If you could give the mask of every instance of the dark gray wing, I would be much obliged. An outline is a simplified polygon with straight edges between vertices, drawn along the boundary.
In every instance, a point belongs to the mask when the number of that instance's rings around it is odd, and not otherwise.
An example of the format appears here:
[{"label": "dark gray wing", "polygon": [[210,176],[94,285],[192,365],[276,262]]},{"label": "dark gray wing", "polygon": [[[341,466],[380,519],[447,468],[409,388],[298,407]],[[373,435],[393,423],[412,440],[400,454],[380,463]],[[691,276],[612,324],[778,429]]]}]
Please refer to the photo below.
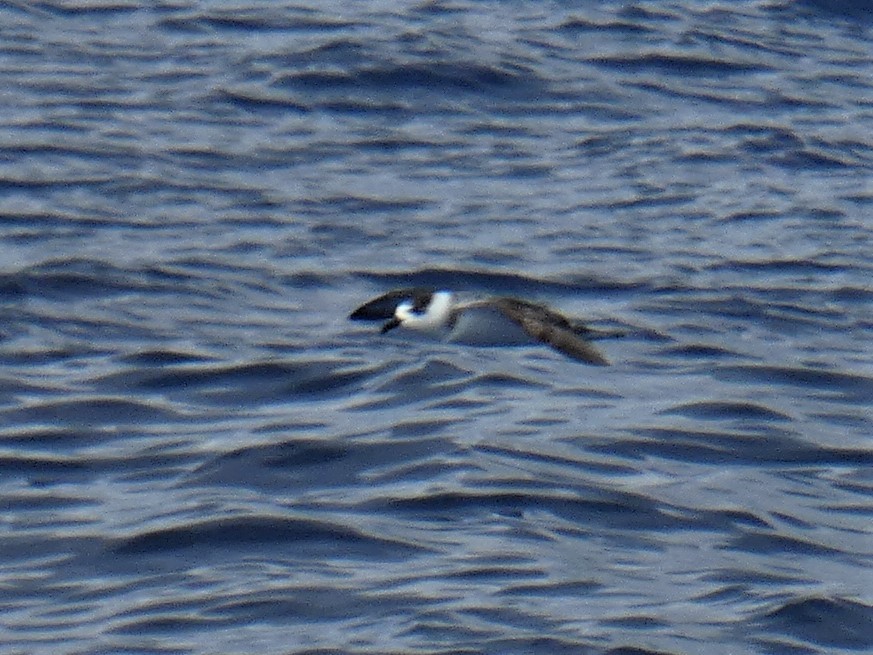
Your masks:
[{"label": "dark gray wing", "polygon": [[414,287],[395,290],[369,301],[356,309],[349,315],[349,319],[361,321],[380,321],[393,318],[396,307],[402,302],[411,300],[417,306],[426,306],[433,293],[432,289]]},{"label": "dark gray wing", "polygon": [[621,338],[628,336],[626,331],[618,329],[605,329],[593,328],[573,319],[568,319],[572,326],[573,331],[579,336],[590,341]]},{"label": "dark gray wing", "polygon": [[576,360],[594,365],[605,366],[610,363],[588,342],[579,335],[579,325],[570,323],[564,316],[539,304],[512,298],[497,298],[495,303],[507,317],[519,325],[527,335]]}]

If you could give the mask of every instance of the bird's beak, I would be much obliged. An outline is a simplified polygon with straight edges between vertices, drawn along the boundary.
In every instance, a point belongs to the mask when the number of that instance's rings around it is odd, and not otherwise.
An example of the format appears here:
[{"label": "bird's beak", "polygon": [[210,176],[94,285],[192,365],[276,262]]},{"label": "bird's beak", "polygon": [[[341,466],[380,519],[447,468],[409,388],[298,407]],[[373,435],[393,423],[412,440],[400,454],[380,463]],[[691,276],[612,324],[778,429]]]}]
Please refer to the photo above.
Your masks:
[{"label": "bird's beak", "polygon": [[385,323],[384,323],[381,329],[381,334],[384,334],[393,329],[399,326],[401,322],[398,318],[394,317]]}]

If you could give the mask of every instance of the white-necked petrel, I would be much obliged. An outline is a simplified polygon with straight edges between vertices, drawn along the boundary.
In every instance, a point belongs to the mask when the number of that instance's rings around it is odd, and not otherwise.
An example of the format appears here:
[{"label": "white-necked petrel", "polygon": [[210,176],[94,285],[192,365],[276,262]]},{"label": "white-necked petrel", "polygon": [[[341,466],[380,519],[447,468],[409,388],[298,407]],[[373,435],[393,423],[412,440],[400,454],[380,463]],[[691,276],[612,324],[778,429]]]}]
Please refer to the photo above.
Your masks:
[{"label": "white-necked petrel", "polygon": [[510,297],[492,297],[461,301],[452,292],[418,288],[408,288],[391,291],[364,304],[350,314],[349,319],[364,321],[385,321],[381,329],[383,334],[397,327],[401,327],[432,334],[452,342],[476,345],[516,345],[535,342],[540,342],[575,360],[589,364],[604,366],[610,363],[586,339],[604,335],[571,320],[541,304]]}]

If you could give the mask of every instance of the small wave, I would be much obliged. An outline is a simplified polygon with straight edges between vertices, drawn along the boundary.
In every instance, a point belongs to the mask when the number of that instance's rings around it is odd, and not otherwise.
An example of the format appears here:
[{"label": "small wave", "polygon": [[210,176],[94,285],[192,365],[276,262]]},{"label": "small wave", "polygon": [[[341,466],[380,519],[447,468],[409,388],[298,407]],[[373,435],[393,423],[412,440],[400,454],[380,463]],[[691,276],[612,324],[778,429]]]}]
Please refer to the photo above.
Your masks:
[{"label": "small wave", "polygon": [[471,269],[426,268],[415,271],[399,273],[391,272],[356,271],[351,275],[375,282],[382,288],[422,287],[447,289],[461,291],[474,291],[529,296],[534,296],[547,294],[560,295],[583,292],[590,293],[609,291],[624,291],[638,289],[640,284],[579,277],[563,276],[565,281],[539,278],[512,273]]},{"label": "small wave", "polygon": [[854,267],[847,264],[816,261],[806,259],[792,258],[790,259],[771,259],[759,261],[743,261],[734,259],[727,261],[723,261],[708,265],[704,269],[711,271],[720,271],[725,270],[748,273],[752,276],[761,276],[767,274],[779,274],[783,273],[803,275],[808,275],[832,273],[836,274],[845,272]]},{"label": "small wave", "polygon": [[307,360],[296,362],[257,362],[241,364],[207,364],[154,366],[147,362],[148,368],[125,370],[102,377],[95,381],[101,388],[120,391],[133,389],[181,394],[224,406],[231,404],[244,406],[287,401],[295,396],[332,397],[351,386],[355,386],[383,370],[381,365],[361,367],[353,367],[341,360]]},{"label": "small wave", "polygon": [[84,258],[74,258],[59,260],[52,260],[28,267],[16,272],[0,275],[0,293],[12,299],[27,298],[42,298],[52,300],[62,300],[106,296],[137,292],[148,293],[166,293],[177,294],[183,291],[202,295],[204,291],[196,286],[197,276],[189,272],[159,267],[125,268],[98,259]]},{"label": "small wave", "polygon": [[[347,588],[343,594],[337,594],[335,587],[308,584],[280,590],[275,589],[258,593],[247,591],[229,597],[216,599],[204,609],[204,615],[228,622],[247,624],[273,620],[285,625],[289,615],[317,623],[326,619],[340,620],[367,613],[372,610],[373,603],[370,594]],[[402,610],[409,601],[401,594],[380,596],[378,604],[380,614],[387,616]],[[330,651],[312,650],[309,655],[329,655]]]},{"label": "small wave", "polygon": [[378,93],[389,91],[393,93],[415,91],[424,91],[430,94],[451,94],[459,91],[493,93],[499,90],[516,92],[538,86],[536,76],[531,70],[511,69],[484,65],[444,63],[412,63],[404,65],[364,68],[353,72],[343,71],[306,71],[283,74],[273,82],[276,86],[308,91],[321,92],[328,90],[368,89]]},{"label": "small wave", "polygon": [[711,360],[717,358],[733,358],[737,357],[739,353],[723,347],[697,343],[681,344],[674,347],[664,349],[663,352],[668,355],[694,359],[706,358]]},{"label": "small wave", "polygon": [[604,655],[672,655],[669,652],[660,650],[653,650],[646,648],[635,647],[622,647],[614,648],[604,651]]},{"label": "small wave", "polygon": [[[746,126],[748,132],[740,146],[747,152],[757,157],[767,156],[771,162],[789,168],[810,169],[853,168],[870,160],[870,145],[858,143],[833,143],[820,139],[815,140],[804,138],[785,128],[763,128]],[[739,131],[740,126],[733,126],[730,131]]]},{"label": "small wave", "polygon": [[845,553],[835,548],[804,539],[770,532],[756,530],[754,531],[746,531],[738,536],[729,538],[724,546],[726,550],[740,551],[761,556],[765,554],[776,554],[795,557],[804,556],[828,558]]},{"label": "small wave", "polygon": [[154,350],[146,350],[119,357],[119,361],[124,363],[154,367],[175,366],[183,364],[201,363],[210,359],[208,356],[192,353],[161,349]]},{"label": "small wave", "polygon": [[89,472],[93,469],[88,463],[78,458],[55,455],[43,457],[20,455],[13,455],[9,456],[0,456],[0,471],[4,471],[7,476],[23,476],[40,479],[48,478],[53,479]]},{"label": "small wave", "polygon": [[811,16],[842,19],[853,22],[858,21],[867,24],[873,22],[873,14],[868,0],[799,0],[789,5],[808,11]]},{"label": "small wave", "polygon": [[[458,451],[448,438],[433,435],[428,431],[398,439],[393,434],[384,440],[366,441],[349,436],[327,440],[301,436],[276,444],[267,444],[241,448],[214,458],[197,468],[185,483],[189,487],[216,486],[222,487],[235,486],[288,493],[295,489],[305,490],[354,488],[363,479],[382,485],[403,480],[417,482],[426,481],[437,470],[443,475],[450,470],[467,466],[453,463],[452,454]],[[433,431],[440,432],[440,426],[434,426]],[[402,433],[407,428],[396,426]]]},{"label": "small wave", "polygon": [[55,454],[94,446],[107,441],[115,440],[118,436],[114,433],[104,434],[97,430],[83,428],[54,427],[46,429],[27,429],[4,432],[0,437],[0,443],[10,446],[26,447],[28,451],[45,451]]},{"label": "small wave", "polygon": [[[106,631],[115,635],[148,635],[152,637],[160,635],[164,637],[198,629],[208,630],[222,627],[222,621],[189,615],[183,616],[165,614],[163,615],[123,622]],[[167,607],[166,612],[171,611]]]},{"label": "small wave", "polygon": [[559,25],[557,29],[566,34],[581,35],[586,35],[590,33],[595,33],[598,35],[611,32],[619,35],[628,35],[632,36],[645,35],[655,31],[639,22],[633,22],[629,20],[595,21],[577,17],[566,20]]},{"label": "small wave", "polygon": [[255,547],[272,547],[278,544],[310,543],[319,545],[327,551],[340,551],[345,556],[363,556],[377,558],[392,558],[424,552],[424,547],[396,539],[368,534],[362,530],[322,520],[299,518],[249,516],[211,520],[149,531],[116,540],[108,549],[117,556],[146,556],[187,549],[225,552],[228,548],[248,551]]},{"label": "small wave", "polygon": [[103,295],[126,292],[141,288],[141,284],[132,281],[130,272],[97,260],[76,259],[48,262],[0,277],[0,288],[4,289],[7,295],[46,298],[72,298]]},{"label": "small wave", "polygon": [[225,102],[231,105],[250,111],[266,111],[286,113],[290,112],[307,113],[311,111],[311,107],[300,100],[258,89],[246,88],[222,88],[215,91],[216,99],[220,102]]},{"label": "small wave", "polygon": [[397,372],[379,385],[374,395],[354,406],[356,411],[368,411],[401,407],[411,407],[422,401],[432,402],[450,396],[455,396],[462,386],[468,385],[475,374],[448,361],[434,358],[429,358],[420,366],[399,368]]},{"label": "small wave", "polygon": [[816,597],[791,601],[766,614],[759,619],[759,624],[766,629],[772,629],[821,646],[854,650],[873,649],[873,607],[857,601],[845,599]]},{"label": "small wave", "polygon": [[661,53],[650,53],[638,55],[628,56],[622,55],[593,57],[588,60],[597,65],[629,72],[651,71],[663,74],[672,74],[684,77],[692,75],[697,76],[722,76],[732,74],[742,74],[765,71],[770,68],[758,62],[734,61],[707,57]]},{"label": "small wave", "polygon": [[569,521],[581,524],[600,523],[616,529],[621,528],[635,530],[659,530],[676,529],[684,520],[671,515],[661,509],[655,500],[631,493],[590,491],[592,497],[586,498],[576,494],[563,494],[529,489],[514,491],[468,492],[454,491],[427,493],[416,493],[413,497],[387,499],[379,503],[387,511],[398,512],[417,517],[428,517],[432,519],[450,519],[461,515],[469,517],[471,511],[508,516],[519,516],[526,511],[545,511]]},{"label": "small wave", "polygon": [[684,430],[676,428],[638,428],[633,431],[647,439],[627,439],[619,443],[604,445],[591,444],[590,449],[622,456],[631,459],[637,459],[644,456],[653,456],[671,460],[714,464],[761,465],[765,463],[791,465],[847,465],[868,466],[873,465],[873,451],[857,448],[832,448],[807,444],[770,429],[752,433],[718,431]]},{"label": "small wave", "polygon": [[[362,214],[401,211],[415,211],[427,208],[430,204],[426,199],[357,196],[345,195],[320,198],[318,204],[327,206],[339,213],[347,213],[357,215]],[[358,223],[356,228],[361,229]]]},{"label": "small wave", "polygon": [[691,418],[709,420],[733,420],[746,421],[750,420],[777,421],[786,421],[791,419],[788,415],[758,404],[746,402],[712,401],[710,402],[696,402],[686,403],[669,408],[661,413],[685,416]]},{"label": "small wave", "polygon": [[554,581],[538,583],[525,583],[509,585],[500,590],[499,595],[506,596],[519,596],[528,597],[532,596],[547,597],[562,596],[566,595],[575,597],[589,594],[602,588],[603,584],[593,581],[586,580],[576,581],[568,580],[566,581]]},{"label": "small wave", "polygon": [[87,396],[75,399],[43,402],[24,407],[6,410],[0,414],[9,420],[17,422],[28,422],[45,425],[57,424],[90,426],[129,425],[178,421],[182,416],[168,406],[163,406],[147,400],[136,401],[118,397],[100,397]]},{"label": "small wave", "polygon": [[861,375],[803,367],[751,365],[725,365],[714,368],[713,377],[720,380],[739,381],[745,384],[753,383],[796,387],[802,389],[814,389],[828,392],[830,396],[838,396],[845,402],[868,404],[873,403],[873,379]]},{"label": "small wave", "polygon": [[277,31],[286,32],[326,32],[344,29],[355,25],[352,22],[315,12],[310,13],[300,9],[296,14],[290,15],[286,12],[274,12],[259,6],[259,8],[240,8],[229,11],[216,10],[211,13],[205,13],[208,9],[202,8],[199,12],[186,15],[176,15],[161,19],[156,22],[156,27],[165,30],[185,34],[192,33],[237,32],[248,34]]}]

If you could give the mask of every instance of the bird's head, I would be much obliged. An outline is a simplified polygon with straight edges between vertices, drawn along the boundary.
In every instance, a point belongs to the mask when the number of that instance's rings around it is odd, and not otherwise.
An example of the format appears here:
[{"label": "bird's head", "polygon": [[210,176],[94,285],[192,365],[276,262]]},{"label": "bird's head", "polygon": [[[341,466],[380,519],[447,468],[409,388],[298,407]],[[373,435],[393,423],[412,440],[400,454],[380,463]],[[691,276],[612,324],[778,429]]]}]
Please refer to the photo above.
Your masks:
[{"label": "bird's head", "polygon": [[435,293],[421,294],[401,302],[396,306],[393,317],[384,324],[381,330],[383,334],[401,325],[409,328],[427,331],[432,331],[443,327],[448,319],[448,314],[452,299],[452,293],[440,291]]}]

